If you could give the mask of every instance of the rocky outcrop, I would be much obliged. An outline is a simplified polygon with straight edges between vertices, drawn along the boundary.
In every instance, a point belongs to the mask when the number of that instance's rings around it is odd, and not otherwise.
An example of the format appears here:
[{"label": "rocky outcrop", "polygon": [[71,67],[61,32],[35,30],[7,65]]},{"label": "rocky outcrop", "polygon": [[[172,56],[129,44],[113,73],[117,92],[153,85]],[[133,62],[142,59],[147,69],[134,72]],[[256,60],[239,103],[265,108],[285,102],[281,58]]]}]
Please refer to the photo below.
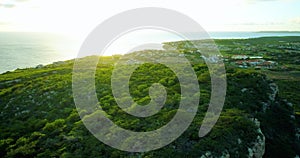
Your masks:
[{"label": "rocky outcrop", "polygon": [[[207,151],[205,154],[200,157],[201,158],[215,158],[215,155],[214,157],[210,151]],[[221,154],[223,155],[219,157],[221,158],[230,158],[230,153],[229,155],[228,151],[225,151]]]},{"label": "rocky outcrop", "polygon": [[[257,131],[257,135],[256,139],[252,142],[251,146],[248,147],[248,151],[247,156],[249,158],[262,158],[265,152],[265,137],[260,128],[260,122],[255,118],[252,119],[252,120],[254,124],[258,127]],[[211,151],[208,151],[199,158],[216,158]],[[231,157],[227,150],[226,150],[224,151],[223,151],[221,156],[219,156],[217,157],[224,158],[229,158]],[[241,144],[242,140],[240,139],[238,139],[238,144]]]},{"label": "rocky outcrop", "polygon": [[298,142],[299,140],[300,142],[300,128],[296,128],[296,132],[295,136]]},{"label": "rocky outcrop", "polygon": [[270,92],[268,94],[268,99],[270,99],[265,102],[261,102],[262,107],[262,111],[265,112],[266,112],[266,111],[270,106],[272,102],[276,101],[276,98],[279,92],[279,89],[277,85],[274,82],[270,83],[269,84]]},{"label": "rocky outcrop", "polygon": [[263,157],[263,156],[265,152],[265,137],[260,128],[260,122],[256,119],[253,119],[253,121],[257,127],[259,127],[257,130],[258,134],[257,138],[253,143],[252,147],[249,147],[248,150],[248,158],[259,158]]},{"label": "rocky outcrop", "polygon": [[278,86],[274,83],[270,83],[269,86],[271,90],[272,91],[268,94],[270,101],[273,101],[271,102],[275,101],[277,95],[279,91]]}]

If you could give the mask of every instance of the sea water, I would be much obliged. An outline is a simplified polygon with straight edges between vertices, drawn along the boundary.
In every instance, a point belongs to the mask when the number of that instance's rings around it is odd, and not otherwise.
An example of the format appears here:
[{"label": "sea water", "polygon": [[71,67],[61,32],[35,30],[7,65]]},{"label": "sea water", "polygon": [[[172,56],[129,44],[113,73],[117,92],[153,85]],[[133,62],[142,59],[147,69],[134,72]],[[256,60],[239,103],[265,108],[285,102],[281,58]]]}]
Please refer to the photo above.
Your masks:
[{"label": "sea water", "polygon": [[[80,47],[84,38],[69,37],[61,35],[45,33],[31,33],[9,32],[0,32],[0,73],[14,70],[18,68],[22,68],[33,67],[40,64],[49,64],[56,61],[60,61],[65,60],[72,59],[76,57]],[[251,38],[273,36],[300,36],[300,33],[286,32],[279,33],[277,32],[264,33],[258,32],[210,32],[209,34],[211,38],[220,39],[230,39],[247,38]],[[176,41],[180,40],[175,36],[170,36],[170,34],[165,34],[161,33],[157,34],[153,33],[147,35],[148,38],[157,39],[156,42]],[[122,54],[123,52],[119,51],[124,48],[120,48],[118,49],[111,49],[115,51],[107,54]],[[132,36],[132,39],[128,39],[128,41],[134,41],[133,44],[139,40],[137,37]]]},{"label": "sea water", "polygon": [[73,40],[64,36],[46,33],[29,33],[7,32],[0,32],[0,73],[13,70],[19,68],[23,68],[32,67],[41,64],[48,64],[55,61],[65,60],[70,59],[75,57],[75,47]]}]

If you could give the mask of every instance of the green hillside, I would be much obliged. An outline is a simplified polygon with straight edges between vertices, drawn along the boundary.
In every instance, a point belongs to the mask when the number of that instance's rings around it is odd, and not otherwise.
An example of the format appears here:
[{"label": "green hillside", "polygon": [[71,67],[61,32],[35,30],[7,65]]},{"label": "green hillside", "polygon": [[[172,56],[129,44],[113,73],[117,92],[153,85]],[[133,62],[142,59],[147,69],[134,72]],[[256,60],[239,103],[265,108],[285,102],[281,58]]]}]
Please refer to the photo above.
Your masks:
[{"label": "green hillside", "polygon": [[[200,100],[197,113],[190,127],[175,141],[163,148],[153,151],[141,153],[131,153],[118,150],[104,144],[94,137],[86,128],[80,119],[79,114],[86,119],[96,114],[80,109],[76,111],[72,90],[72,73],[74,60],[59,62],[34,68],[18,69],[12,72],[7,72],[0,75],[0,157],[199,157],[203,156],[210,157],[252,157],[258,156],[273,157],[294,157],[300,154],[299,134],[300,130],[300,96],[299,92],[300,74],[300,37],[274,37],[270,38],[221,40],[215,41],[219,48],[225,62],[227,79],[227,90],[225,104],[219,120],[208,135],[202,138],[198,138],[198,133],[209,104],[211,88],[210,76],[206,64],[199,54],[185,45],[185,41],[165,43],[166,49],[168,45],[175,46],[190,62],[196,74],[200,89]],[[171,69],[161,64],[145,63],[138,67],[131,76],[129,83],[130,93],[134,101],[142,106],[150,103],[149,88],[154,83],[159,83],[165,87],[168,94],[165,104],[159,113],[149,117],[143,118],[135,117],[124,112],[117,104],[113,96],[111,86],[111,77],[114,65],[121,58],[130,58],[135,55],[136,60],[148,54],[155,53],[167,53],[169,50],[145,50],[123,56],[101,57],[95,75],[95,85],[99,104],[105,111],[113,122],[123,128],[136,131],[150,131],[158,128],[166,124],[173,118],[177,111],[180,99],[180,85],[177,77]],[[263,58],[259,61],[263,65],[251,65],[250,56],[259,56]],[[237,62],[233,55],[247,55],[249,59]],[[97,56],[90,56],[80,60],[92,60]],[[265,66],[267,61],[271,61],[269,65]],[[122,98],[125,102],[127,98]]]}]

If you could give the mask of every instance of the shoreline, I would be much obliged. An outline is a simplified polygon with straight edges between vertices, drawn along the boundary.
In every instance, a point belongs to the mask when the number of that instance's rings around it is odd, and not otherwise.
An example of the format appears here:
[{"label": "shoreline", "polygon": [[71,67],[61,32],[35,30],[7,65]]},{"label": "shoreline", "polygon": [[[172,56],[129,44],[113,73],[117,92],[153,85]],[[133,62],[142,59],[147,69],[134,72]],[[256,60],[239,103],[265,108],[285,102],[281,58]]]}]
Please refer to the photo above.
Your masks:
[{"label": "shoreline", "polygon": [[[280,38],[293,38],[298,37],[300,38],[300,36],[265,36],[261,37],[256,37],[240,38],[220,38],[222,39],[216,38],[212,38],[212,40],[216,41],[233,40],[251,40],[267,38],[269,39]],[[42,67],[55,64],[60,62],[64,62],[76,59],[77,57],[76,58],[63,60],[53,61],[48,62],[50,63],[42,64],[42,63],[28,67],[20,67],[16,68],[13,70],[8,70],[1,72],[0,71],[0,75],[7,73],[13,72],[17,70],[32,69],[42,66]],[[182,40],[180,41],[174,41],[162,42],[164,43],[181,42],[182,42]],[[116,53],[109,56],[117,55],[121,55]],[[207,40],[205,39],[199,39],[202,40]],[[266,32],[262,32],[260,33],[264,33]],[[300,43],[300,39],[299,40]],[[96,53],[95,55],[97,55]]]}]

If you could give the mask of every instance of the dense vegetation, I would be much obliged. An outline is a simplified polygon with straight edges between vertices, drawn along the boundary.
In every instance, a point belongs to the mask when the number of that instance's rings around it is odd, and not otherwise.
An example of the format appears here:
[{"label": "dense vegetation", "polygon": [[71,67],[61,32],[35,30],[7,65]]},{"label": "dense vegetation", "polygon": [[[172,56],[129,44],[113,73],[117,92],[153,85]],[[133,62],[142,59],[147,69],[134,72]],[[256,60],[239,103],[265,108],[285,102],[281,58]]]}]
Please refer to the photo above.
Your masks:
[{"label": "dense vegetation", "polygon": [[[190,61],[197,76],[201,92],[198,112],[191,125],[177,140],[163,148],[153,151],[142,153],[129,153],[114,149],[100,142],[86,129],[81,120],[78,113],[86,115],[84,119],[92,115],[84,110],[77,111],[72,97],[72,76],[73,60],[53,64],[38,68],[19,69],[12,72],[1,74],[0,83],[0,157],[198,157],[202,155],[219,157],[226,155],[233,157],[247,157],[258,136],[264,135],[266,147],[265,157],[295,157],[296,154],[300,155],[299,139],[296,139],[296,131],[299,127],[299,74],[300,44],[300,37],[283,37],[281,38],[267,38],[236,40],[216,40],[216,44],[220,47],[221,53],[226,57],[235,54],[242,54],[261,55],[268,59],[277,61],[279,66],[271,70],[240,69],[229,63],[225,63],[227,74],[227,94],[224,108],[218,121],[211,132],[204,138],[198,138],[198,132],[209,103],[210,95],[210,76],[206,65],[200,55],[187,48],[184,41],[173,43]],[[121,110],[117,105],[112,94],[110,77],[113,69],[120,56],[113,57],[102,57],[97,67],[96,76],[96,90],[100,105],[115,123],[123,128],[138,131],[150,131],[158,128],[169,122],[176,113],[180,96],[180,87],[177,76],[167,67],[161,64],[146,63],[136,69],[130,79],[130,92],[135,102],[141,105],[149,104],[149,87],[154,83],[165,85],[168,95],[165,105],[158,114],[145,118],[134,117]],[[275,82],[279,86],[279,93],[275,92],[271,85]],[[137,56],[151,52],[151,50],[129,54]],[[260,127],[254,120],[260,120]],[[166,51],[152,51],[163,53]]]}]

